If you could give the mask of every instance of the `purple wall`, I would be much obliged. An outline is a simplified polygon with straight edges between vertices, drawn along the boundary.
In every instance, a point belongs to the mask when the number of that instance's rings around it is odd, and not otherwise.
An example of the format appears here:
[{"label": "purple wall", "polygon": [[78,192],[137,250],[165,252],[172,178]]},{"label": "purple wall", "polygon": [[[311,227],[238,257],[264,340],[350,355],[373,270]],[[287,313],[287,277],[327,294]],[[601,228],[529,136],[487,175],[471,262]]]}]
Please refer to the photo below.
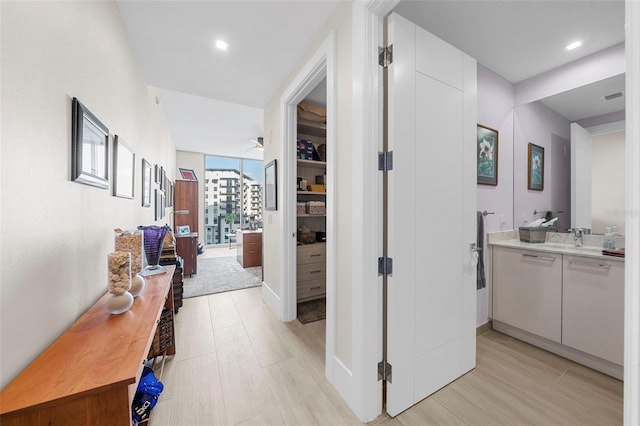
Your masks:
[{"label": "purple wall", "polygon": [[[534,211],[557,210],[565,212],[558,215],[558,229],[568,228],[570,224],[570,202],[571,198],[570,189],[570,122],[566,119],[541,102],[535,102],[517,106],[514,111],[514,219],[516,228],[544,216],[544,214],[534,215]],[[544,191],[528,190],[527,185],[527,166],[528,146],[529,142],[544,148]]]},{"label": "purple wall", "polygon": [[491,128],[498,130],[498,186],[477,185],[477,206],[479,211],[485,210],[496,213],[485,217],[485,232],[492,232],[501,230],[501,217],[502,219],[502,230],[513,229],[513,120],[514,88],[512,84],[497,74],[478,64],[478,123]]},{"label": "purple wall", "polygon": [[[514,86],[497,74],[478,64],[478,123],[498,131],[498,186],[477,185],[477,210],[482,211],[486,210],[495,214],[484,216],[484,233],[504,230],[513,229],[513,120]],[[489,304],[487,288],[477,291],[477,326],[484,324],[488,321],[489,313]],[[485,238],[483,256],[487,281],[489,286],[490,266],[488,262],[488,250]]]}]

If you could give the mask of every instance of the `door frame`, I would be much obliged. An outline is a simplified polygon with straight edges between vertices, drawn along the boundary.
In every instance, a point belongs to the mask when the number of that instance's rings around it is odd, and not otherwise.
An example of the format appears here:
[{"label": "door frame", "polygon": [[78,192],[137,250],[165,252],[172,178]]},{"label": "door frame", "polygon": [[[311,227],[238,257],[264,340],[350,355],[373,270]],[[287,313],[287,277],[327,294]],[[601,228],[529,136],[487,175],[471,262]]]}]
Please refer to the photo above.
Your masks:
[{"label": "door frame", "polygon": [[345,386],[339,390],[359,419],[366,422],[373,420],[382,413],[382,382],[378,380],[377,367],[383,356],[383,297],[382,278],[378,275],[377,258],[382,255],[383,241],[383,218],[382,214],[383,192],[382,173],[378,171],[378,152],[383,150],[383,70],[378,64],[378,48],[384,45],[384,19],[400,1],[396,0],[369,0],[354,2],[352,8],[352,62],[353,88],[352,121],[352,192],[353,226],[351,230],[353,244],[352,251],[352,355],[351,372],[353,381],[351,387]]},{"label": "door frame", "polygon": [[[297,228],[295,179],[297,175],[296,149],[297,129],[297,106],[326,76],[327,106],[326,140],[327,150],[326,233],[327,237],[326,258],[326,301],[325,360],[333,360],[335,352],[335,325],[336,321],[335,302],[335,285],[336,241],[335,222],[336,206],[335,201],[336,125],[336,67],[335,63],[336,41],[335,33],[331,32],[282,95],[280,100],[283,138],[280,155],[282,162],[282,228],[284,236],[282,262],[283,279],[282,304],[282,317],[285,322],[295,320],[297,316],[296,257],[296,236]],[[325,369],[327,377],[332,377],[333,363],[325,361]]]},{"label": "door frame", "polygon": [[626,141],[625,145],[626,155],[626,206],[625,241],[626,249],[629,253],[625,260],[625,322],[624,415],[624,425],[636,425],[640,423],[640,409],[638,402],[640,398],[640,289],[638,285],[640,279],[640,136],[640,2],[633,0],[625,0],[625,16],[626,28],[625,32],[626,90]]}]

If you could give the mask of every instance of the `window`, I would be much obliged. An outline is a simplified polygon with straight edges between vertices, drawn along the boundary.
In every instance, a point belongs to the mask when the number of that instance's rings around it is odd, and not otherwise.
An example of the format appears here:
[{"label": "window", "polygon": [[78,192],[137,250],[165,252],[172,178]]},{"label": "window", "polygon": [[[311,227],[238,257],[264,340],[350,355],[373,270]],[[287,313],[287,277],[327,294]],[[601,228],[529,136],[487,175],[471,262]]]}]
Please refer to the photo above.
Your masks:
[{"label": "window", "polygon": [[228,243],[227,233],[240,228],[249,228],[253,222],[258,227],[262,227],[262,209],[263,165],[262,161],[210,156],[205,157],[205,179],[212,184],[205,186],[205,198],[206,244],[223,244]]}]

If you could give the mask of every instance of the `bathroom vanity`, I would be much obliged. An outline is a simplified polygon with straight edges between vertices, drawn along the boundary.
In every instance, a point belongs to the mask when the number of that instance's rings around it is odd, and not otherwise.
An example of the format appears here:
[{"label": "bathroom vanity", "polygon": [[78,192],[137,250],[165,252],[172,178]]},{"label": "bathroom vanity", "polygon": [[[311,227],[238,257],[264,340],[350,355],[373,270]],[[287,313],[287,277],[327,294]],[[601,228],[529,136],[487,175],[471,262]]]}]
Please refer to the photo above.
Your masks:
[{"label": "bathroom vanity", "polygon": [[[623,373],[624,327],[624,258],[602,255],[600,245],[575,247],[565,234],[549,233],[546,243],[527,243],[519,241],[516,230],[510,233],[489,234],[492,313],[493,328],[497,330],[575,361],[622,380]],[[598,243],[598,236],[592,236],[592,243]]]}]

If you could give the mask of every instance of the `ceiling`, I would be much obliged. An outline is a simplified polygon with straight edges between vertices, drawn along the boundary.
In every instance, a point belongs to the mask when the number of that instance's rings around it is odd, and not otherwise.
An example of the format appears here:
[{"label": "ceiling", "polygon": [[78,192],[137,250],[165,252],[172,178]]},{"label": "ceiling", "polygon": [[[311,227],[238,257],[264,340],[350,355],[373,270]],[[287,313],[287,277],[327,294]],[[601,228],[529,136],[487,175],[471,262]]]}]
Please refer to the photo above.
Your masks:
[{"label": "ceiling", "polygon": [[[261,159],[261,152],[251,149],[255,144],[249,140],[262,135],[268,143],[270,135],[263,135],[262,110],[278,91],[341,0],[267,0],[153,1],[117,0],[127,33],[148,84],[157,88],[177,149],[182,150]],[[425,1],[404,0],[395,9],[401,14],[477,59],[479,63],[514,83],[624,41],[624,0],[527,1],[523,0]],[[226,53],[213,47],[216,37],[230,43]],[[563,47],[577,39],[583,40],[583,46],[570,52]]]}]

